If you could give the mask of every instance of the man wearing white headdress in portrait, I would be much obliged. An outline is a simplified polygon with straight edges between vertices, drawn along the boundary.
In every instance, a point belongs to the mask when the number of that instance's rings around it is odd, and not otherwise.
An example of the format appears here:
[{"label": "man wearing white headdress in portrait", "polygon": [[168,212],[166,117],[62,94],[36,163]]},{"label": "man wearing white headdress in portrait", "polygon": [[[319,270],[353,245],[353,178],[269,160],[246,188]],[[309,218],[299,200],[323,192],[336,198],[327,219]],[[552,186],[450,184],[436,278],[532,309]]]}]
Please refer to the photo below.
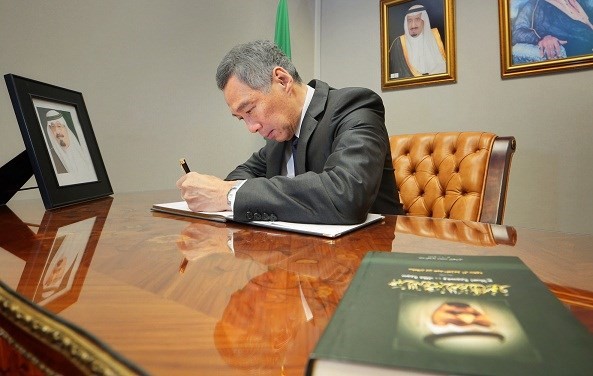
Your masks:
[{"label": "man wearing white headdress in portrait", "polygon": [[407,12],[404,18],[404,34],[396,38],[392,43],[389,49],[391,71],[390,69],[391,78],[417,77],[422,75],[446,73],[446,57],[444,47],[438,29],[431,29],[430,22],[424,5],[413,5]]},{"label": "man wearing white headdress in portrait", "polygon": [[[46,113],[47,127],[47,132],[53,153],[54,167],[58,175],[58,181],[60,185],[96,181],[97,177],[88,151],[83,149],[76,136],[71,133],[63,116],[59,111],[51,110]],[[63,174],[69,174],[70,178],[64,179]]]}]

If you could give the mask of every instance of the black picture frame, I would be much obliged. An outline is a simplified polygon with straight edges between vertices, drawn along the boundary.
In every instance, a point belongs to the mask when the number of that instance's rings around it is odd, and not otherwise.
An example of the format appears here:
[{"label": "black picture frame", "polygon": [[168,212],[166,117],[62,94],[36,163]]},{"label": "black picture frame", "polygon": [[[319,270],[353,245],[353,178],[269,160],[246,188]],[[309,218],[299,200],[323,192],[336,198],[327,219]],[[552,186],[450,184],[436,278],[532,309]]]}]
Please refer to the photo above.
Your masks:
[{"label": "black picture frame", "polygon": [[29,159],[46,209],[51,209],[91,200],[111,195],[113,191],[101,155],[82,94],[76,91],[37,81],[11,74],[5,74],[5,80]]}]

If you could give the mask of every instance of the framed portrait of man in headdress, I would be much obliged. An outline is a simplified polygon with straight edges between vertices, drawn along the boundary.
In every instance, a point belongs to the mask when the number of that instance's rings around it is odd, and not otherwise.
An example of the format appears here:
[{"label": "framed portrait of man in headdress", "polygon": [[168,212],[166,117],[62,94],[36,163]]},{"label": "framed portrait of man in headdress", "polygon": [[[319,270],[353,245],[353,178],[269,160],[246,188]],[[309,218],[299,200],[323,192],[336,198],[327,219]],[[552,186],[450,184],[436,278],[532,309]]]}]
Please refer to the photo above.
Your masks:
[{"label": "framed portrait of man in headdress", "polygon": [[593,0],[499,0],[500,45],[501,49],[501,78],[510,78],[528,75],[551,73],[575,69],[585,69],[593,67]]},{"label": "framed portrait of man in headdress", "polygon": [[46,145],[49,151],[52,164],[59,186],[85,183],[97,181],[97,175],[83,134],[75,107],[58,103],[55,103],[40,99],[33,99],[34,106],[41,126]]},{"label": "framed portrait of man in headdress", "polygon": [[6,74],[5,79],[33,172],[46,209],[51,209],[107,196],[113,193],[110,183],[81,93],[11,74]]},{"label": "framed portrait of man in headdress", "polygon": [[383,90],[421,85],[456,82],[454,19],[454,0],[381,0],[381,82]]}]

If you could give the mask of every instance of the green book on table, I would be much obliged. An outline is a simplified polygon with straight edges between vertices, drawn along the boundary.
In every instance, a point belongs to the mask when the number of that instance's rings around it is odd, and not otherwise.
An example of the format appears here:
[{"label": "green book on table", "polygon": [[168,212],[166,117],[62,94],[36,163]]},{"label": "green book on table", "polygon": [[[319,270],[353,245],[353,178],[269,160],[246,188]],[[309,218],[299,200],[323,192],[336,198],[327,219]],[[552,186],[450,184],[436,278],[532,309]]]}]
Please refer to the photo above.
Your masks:
[{"label": "green book on table", "polygon": [[353,280],[311,355],[307,368],[307,375],[440,374],[473,375],[593,375],[593,336],[518,257],[506,256],[465,256],[369,252],[364,258]]}]

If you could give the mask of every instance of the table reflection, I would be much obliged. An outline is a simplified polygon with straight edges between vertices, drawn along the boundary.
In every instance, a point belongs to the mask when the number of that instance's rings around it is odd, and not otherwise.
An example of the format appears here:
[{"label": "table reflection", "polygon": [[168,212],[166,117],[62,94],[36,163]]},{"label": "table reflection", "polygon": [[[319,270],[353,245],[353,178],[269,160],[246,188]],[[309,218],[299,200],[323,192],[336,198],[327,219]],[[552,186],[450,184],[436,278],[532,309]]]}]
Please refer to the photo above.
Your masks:
[{"label": "table reflection", "polygon": [[[238,229],[215,223],[192,223],[182,230],[177,245],[187,263],[182,269],[184,274],[209,276],[200,280],[201,290],[199,296],[192,296],[203,311],[218,318],[214,332],[214,344],[225,362],[235,368],[249,370],[285,370],[294,369],[305,361],[344,293],[365,252],[342,249],[340,238],[333,240],[252,229]],[[393,237],[371,239],[373,234],[361,235],[360,243],[374,244],[377,250],[390,250]]]},{"label": "table reflection", "polygon": [[45,212],[42,220],[36,233],[31,230],[36,225],[26,224],[7,207],[0,208],[2,212],[0,228],[3,228],[0,246],[26,262],[24,269],[17,287],[16,291],[37,304],[56,312],[60,312],[77,301],[112,201],[111,197],[88,203]]},{"label": "table reflection", "polygon": [[467,244],[489,247],[500,245],[507,245],[514,246],[517,241],[517,232],[514,227],[477,222],[469,221],[453,221],[446,219],[440,219],[425,217],[411,217],[401,216],[397,218],[396,228],[396,232],[404,234],[410,234]]}]

